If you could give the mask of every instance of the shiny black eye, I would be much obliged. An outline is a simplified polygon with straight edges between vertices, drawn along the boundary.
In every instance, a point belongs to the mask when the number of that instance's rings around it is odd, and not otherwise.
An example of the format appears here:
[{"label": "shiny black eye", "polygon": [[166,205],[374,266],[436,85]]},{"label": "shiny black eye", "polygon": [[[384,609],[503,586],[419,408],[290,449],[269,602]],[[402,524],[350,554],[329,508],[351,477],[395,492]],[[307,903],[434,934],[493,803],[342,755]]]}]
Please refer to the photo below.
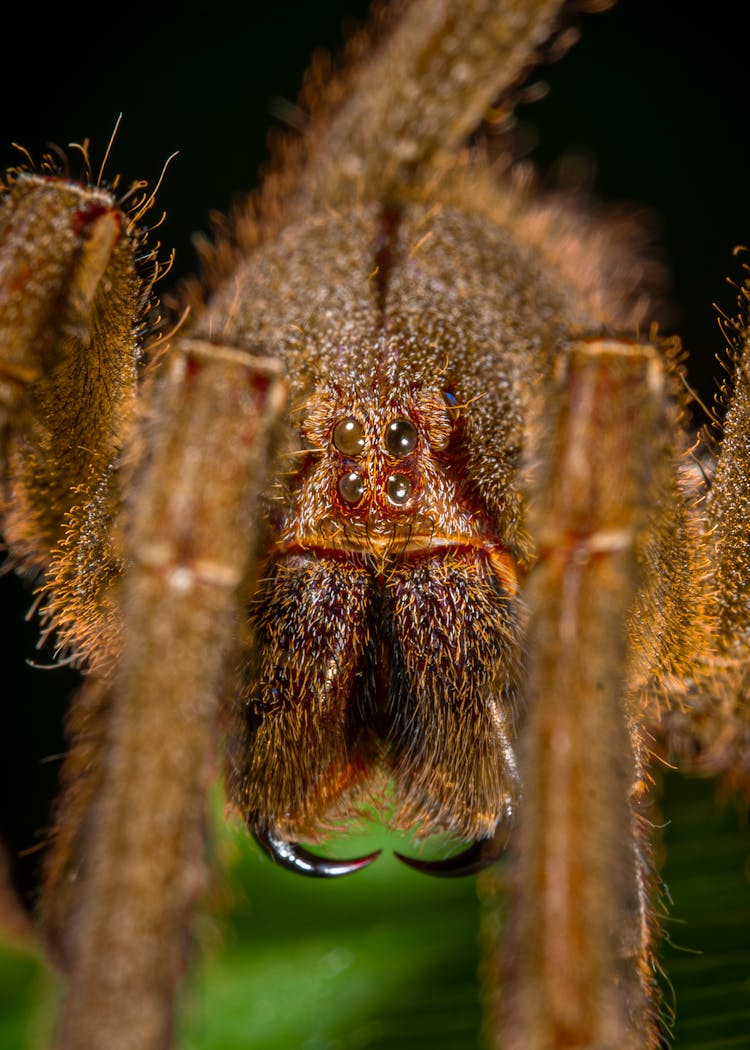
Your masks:
[{"label": "shiny black eye", "polygon": [[343,475],[339,480],[338,485],[338,490],[341,497],[348,503],[354,505],[360,501],[364,493],[365,489],[363,478],[356,470]]},{"label": "shiny black eye", "polygon": [[389,423],[385,432],[385,445],[388,452],[392,455],[398,457],[404,457],[411,453],[416,446],[418,434],[416,429],[410,419],[400,418]]},{"label": "shiny black eye", "polygon": [[338,451],[347,456],[355,458],[363,452],[365,445],[364,431],[360,422],[353,416],[347,416],[339,421],[334,428],[332,435],[333,445]]},{"label": "shiny black eye", "polygon": [[401,474],[393,474],[388,477],[386,485],[386,493],[390,502],[399,505],[406,503],[412,494],[412,483],[408,476]]},{"label": "shiny black eye", "polygon": [[454,422],[458,417],[459,413],[458,398],[449,390],[443,390],[443,397],[450,417]]}]

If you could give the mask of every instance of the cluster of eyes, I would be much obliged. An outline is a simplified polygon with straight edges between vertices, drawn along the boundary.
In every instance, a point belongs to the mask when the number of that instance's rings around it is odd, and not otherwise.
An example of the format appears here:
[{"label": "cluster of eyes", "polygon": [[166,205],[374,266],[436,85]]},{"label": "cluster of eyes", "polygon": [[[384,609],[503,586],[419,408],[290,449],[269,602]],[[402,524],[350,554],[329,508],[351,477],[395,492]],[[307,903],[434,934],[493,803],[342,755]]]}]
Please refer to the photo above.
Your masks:
[{"label": "cluster of eyes", "polygon": [[[332,442],[335,449],[348,458],[356,459],[364,453],[366,444],[365,432],[359,420],[353,416],[346,416],[337,423],[332,434]],[[401,459],[409,455],[417,445],[418,433],[413,423],[408,419],[400,417],[390,422],[385,428],[383,439],[385,451],[394,458]],[[365,481],[361,471],[353,470],[341,476],[338,483],[338,493],[347,504],[354,505],[360,502],[365,492]],[[409,499],[413,490],[412,481],[406,474],[395,472],[386,477],[385,490],[388,500],[395,505],[404,505]]]}]

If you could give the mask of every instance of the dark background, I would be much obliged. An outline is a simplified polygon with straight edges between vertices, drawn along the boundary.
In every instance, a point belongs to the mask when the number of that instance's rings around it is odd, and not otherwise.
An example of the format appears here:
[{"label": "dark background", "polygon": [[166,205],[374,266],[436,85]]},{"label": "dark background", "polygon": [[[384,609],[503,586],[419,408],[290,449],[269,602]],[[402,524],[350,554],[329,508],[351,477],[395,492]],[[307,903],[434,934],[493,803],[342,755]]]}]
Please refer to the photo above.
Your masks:
[{"label": "dark background", "polygon": [[[312,48],[340,46],[342,20],[363,17],[367,4],[338,1],[279,5],[274,13],[218,3],[203,6],[198,17],[188,20],[183,6],[159,5],[153,10],[100,11],[89,5],[54,5],[43,17],[36,5],[15,5],[19,28],[3,30],[0,168],[19,160],[10,143],[19,142],[38,157],[50,142],[61,146],[90,137],[94,170],[98,167],[119,112],[124,117],[106,170],[121,172],[125,183],[140,177],[155,183],[169,154],[178,149],[158,197],[168,217],[158,236],[165,246],[177,248],[175,278],[196,268],[190,236],[207,228],[210,210],[227,211],[234,197],[254,185],[277,98],[294,100]],[[611,13],[582,19],[583,40],[561,63],[538,72],[552,89],[547,99],[523,111],[523,121],[536,131],[540,144],[533,154],[544,171],[568,153],[587,156],[595,172],[594,191],[603,201],[626,202],[649,209],[672,273],[676,325],[692,355],[691,378],[706,399],[712,397],[717,371],[714,357],[723,350],[713,302],[732,313],[736,296],[726,279],[741,280],[741,264],[731,253],[736,245],[750,244],[750,207],[748,203],[747,8],[746,0],[720,0],[699,5],[689,17],[683,4],[623,0]],[[76,680],[68,671],[32,670],[26,661],[50,662],[52,654],[35,652],[36,625],[22,621],[32,595],[13,577],[0,580],[0,623],[4,656],[2,748],[6,755],[0,787],[11,800],[1,821],[13,849],[34,846],[34,830],[47,819],[38,795],[53,790],[60,750],[59,719]],[[25,862],[24,878],[30,876],[33,858]]]}]

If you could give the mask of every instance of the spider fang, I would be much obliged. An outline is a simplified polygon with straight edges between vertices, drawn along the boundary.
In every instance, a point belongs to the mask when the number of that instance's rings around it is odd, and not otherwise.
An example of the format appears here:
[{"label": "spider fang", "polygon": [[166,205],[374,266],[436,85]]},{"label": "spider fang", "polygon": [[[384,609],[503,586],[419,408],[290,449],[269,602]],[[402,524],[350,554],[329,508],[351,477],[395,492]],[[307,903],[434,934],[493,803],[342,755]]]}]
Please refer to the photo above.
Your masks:
[{"label": "spider fang", "polygon": [[275,863],[292,872],[310,877],[325,878],[334,878],[353,873],[370,865],[381,854],[380,849],[360,858],[345,860],[326,858],[312,853],[298,843],[289,842],[269,829],[262,831],[256,829],[252,832],[256,842]]},{"label": "spider fang", "polygon": [[476,874],[492,865],[505,853],[507,844],[507,832],[503,825],[499,825],[497,830],[493,836],[475,841],[463,851],[455,855],[440,860],[423,860],[406,856],[398,852],[394,854],[400,862],[420,873],[440,877],[462,877]]}]

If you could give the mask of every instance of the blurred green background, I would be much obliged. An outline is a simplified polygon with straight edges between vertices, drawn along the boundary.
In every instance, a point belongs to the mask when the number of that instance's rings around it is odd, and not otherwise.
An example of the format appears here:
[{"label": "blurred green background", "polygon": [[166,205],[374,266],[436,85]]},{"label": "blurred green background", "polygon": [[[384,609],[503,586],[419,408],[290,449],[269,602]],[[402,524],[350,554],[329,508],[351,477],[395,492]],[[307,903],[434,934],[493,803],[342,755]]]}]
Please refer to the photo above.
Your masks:
[{"label": "blurred green background", "polygon": [[[183,993],[181,1047],[196,1050],[479,1050],[481,1017],[477,973],[482,921],[491,921],[495,914],[478,902],[473,879],[441,882],[406,870],[386,854],[367,871],[336,883],[306,880],[277,869],[253,847],[243,833],[218,824],[212,847],[213,888],[198,916],[192,970]],[[750,832],[732,807],[716,808],[710,784],[668,780],[662,807],[666,816],[663,876],[672,901],[660,958],[664,969],[664,1009],[677,1050],[746,1050],[750,1045]],[[59,989],[34,948],[0,943],[0,1047],[31,1050],[47,1046]],[[346,844],[356,851],[363,843]]]},{"label": "blurred green background", "polygon": [[[191,235],[206,228],[209,210],[226,211],[235,196],[254,184],[277,99],[293,100],[312,48],[339,46],[342,20],[362,17],[366,4],[338,1],[270,6],[213,4],[189,19],[183,5],[161,4],[150,12],[56,5],[43,16],[33,5],[16,6],[18,29],[4,28],[0,128],[0,165],[18,160],[9,143],[20,142],[38,156],[49,141],[63,146],[90,136],[94,161],[102,156],[119,111],[125,115],[107,170],[155,182],[168,155],[179,149],[158,197],[168,217],[159,234],[163,245],[177,248],[176,277],[195,269]],[[353,879],[333,884],[308,883],[271,868],[240,836],[216,843],[217,869],[229,870],[228,884],[217,880],[215,917],[200,921],[198,960],[190,984],[186,1044],[191,1047],[332,1050],[429,1046],[463,1050],[477,1046],[479,1018],[476,980],[479,913],[472,882],[440,883],[400,869],[389,857]],[[623,0],[611,13],[582,20],[583,40],[562,62],[537,73],[551,88],[548,98],[520,114],[542,171],[558,166],[562,156],[585,158],[598,198],[647,208],[674,278],[675,323],[691,353],[691,380],[711,399],[722,344],[712,302],[732,312],[735,296],[725,278],[740,279],[741,267],[731,248],[750,243],[747,167],[747,0],[720,0],[688,17],[682,4]],[[677,1004],[676,1047],[693,1050],[750,1048],[750,904],[747,826],[732,809],[713,807],[713,785],[669,779],[664,792],[666,879],[673,901],[665,957]],[[6,577],[0,595],[5,666],[0,829],[16,853],[33,847],[57,776],[61,715],[76,681],[69,672],[33,670],[26,660],[50,661],[34,649],[37,627],[22,620],[32,600],[19,581]],[[7,949],[0,959],[0,1047],[37,1047],[48,1022],[52,981],[31,952]],[[30,886],[36,862],[33,852],[18,864],[18,877]]]}]

